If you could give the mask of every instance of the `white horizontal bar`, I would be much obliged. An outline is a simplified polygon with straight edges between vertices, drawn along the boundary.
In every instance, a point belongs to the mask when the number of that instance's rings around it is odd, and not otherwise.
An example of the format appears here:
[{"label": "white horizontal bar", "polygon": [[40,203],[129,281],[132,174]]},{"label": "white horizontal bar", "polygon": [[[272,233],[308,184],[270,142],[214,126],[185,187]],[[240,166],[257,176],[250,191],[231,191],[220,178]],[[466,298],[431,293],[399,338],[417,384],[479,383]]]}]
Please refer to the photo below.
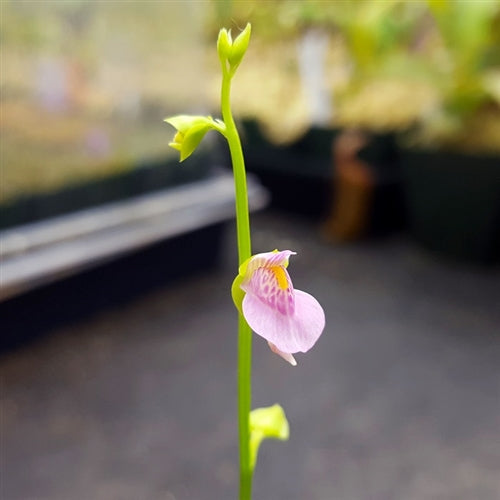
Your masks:
[{"label": "white horizontal bar", "polygon": [[[222,175],[194,183],[92,208],[7,230],[0,232],[0,301],[30,289],[75,273],[128,252],[147,246],[153,243],[230,219],[234,217],[234,186],[232,175]],[[257,183],[249,181],[250,207],[255,210],[263,207],[267,202],[267,194]]]}]

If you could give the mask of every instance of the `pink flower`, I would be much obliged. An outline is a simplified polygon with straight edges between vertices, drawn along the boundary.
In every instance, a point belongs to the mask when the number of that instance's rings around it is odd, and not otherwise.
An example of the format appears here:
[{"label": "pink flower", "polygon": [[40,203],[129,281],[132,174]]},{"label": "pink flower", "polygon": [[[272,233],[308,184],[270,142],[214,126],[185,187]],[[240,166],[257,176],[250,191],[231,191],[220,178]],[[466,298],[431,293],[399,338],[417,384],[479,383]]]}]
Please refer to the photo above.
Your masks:
[{"label": "pink flower", "polygon": [[286,250],[257,254],[240,266],[239,273],[233,284],[232,292],[235,303],[254,332],[266,339],[272,351],[276,353],[292,364],[297,365],[292,353],[301,352],[307,352],[315,343],[323,331],[325,324],[325,318],[323,309],[316,299],[306,292],[294,289],[289,275],[286,269],[289,258],[294,252]]}]

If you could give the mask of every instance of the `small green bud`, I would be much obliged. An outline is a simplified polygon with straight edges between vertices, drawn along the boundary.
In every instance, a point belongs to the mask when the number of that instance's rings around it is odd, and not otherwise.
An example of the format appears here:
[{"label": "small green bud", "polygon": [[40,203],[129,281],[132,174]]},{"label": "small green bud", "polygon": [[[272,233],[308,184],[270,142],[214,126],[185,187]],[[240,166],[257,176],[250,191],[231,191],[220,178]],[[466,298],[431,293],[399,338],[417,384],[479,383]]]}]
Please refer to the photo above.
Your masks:
[{"label": "small green bud", "polygon": [[177,132],[169,146],[179,151],[181,162],[190,156],[199,144],[207,132],[212,129],[220,130],[220,126],[210,117],[200,116],[179,115],[163,120],[175,128]]},{"label": "small green bud", "polygon": [[228,59],[232,69],[236,69],[241,62],[246,51],[248,47],[251,33],[251,24],[248,22],[245,28],[237,37],[234,41],[232,45],[232,49]]},{"label": "small green bud", "polygon": [[250,412],[250,464],[253,471],[257,460],[258,450],[263,439],[272,438],[282,440],[288,440],[289,436],[289,425],[284,410],[278,403],[269,407],[255,409]]},{"label": "small green bud", "polygon": [[228,60],[231,54],[232,44],[233,44],[230,31],[229,31],[224,28],[222,28],[219,33],[217,44],[217,51],[220,59],[222,63]]}]

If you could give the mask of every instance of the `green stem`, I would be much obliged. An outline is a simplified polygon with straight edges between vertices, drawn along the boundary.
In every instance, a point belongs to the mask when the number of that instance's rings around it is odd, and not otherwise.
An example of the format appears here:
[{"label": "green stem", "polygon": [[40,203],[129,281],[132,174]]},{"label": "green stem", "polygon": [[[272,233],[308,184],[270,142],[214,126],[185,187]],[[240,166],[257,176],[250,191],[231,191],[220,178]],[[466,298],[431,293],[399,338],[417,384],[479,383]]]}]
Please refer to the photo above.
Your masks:
[{"label": "green stem", "polygon": [[[240,138],[232,114],[230,104],[230,90],[232,73],[223,67],[223,75],[221,93],[222,116],[226,127],[225,134],[230,149],[235,185],[238,256],[240,265],[251,257],[251,247],[248,200],[244,160]],[[252,333],[245,319],[239,313],[238,332],[238,412],[239,434],[240,472],[240,500],[250,500],[252,495],[252,470],[250,462],[249,441],[250,443],[249,416],[251,409],[251,365]]]},{"label": "green stem", "polygon": [[235,184],[236,204],[237,234],[239,261],[240,265],[251,256],[251,246],[249,216],[246,175],[244,160],[240,139],[232,114],[230,106],[230,87],[232,75],[224,73],[223,78],[221,94],[222,110],[222,115],[226,128],[226,138],[228,142],[232,161]]}]

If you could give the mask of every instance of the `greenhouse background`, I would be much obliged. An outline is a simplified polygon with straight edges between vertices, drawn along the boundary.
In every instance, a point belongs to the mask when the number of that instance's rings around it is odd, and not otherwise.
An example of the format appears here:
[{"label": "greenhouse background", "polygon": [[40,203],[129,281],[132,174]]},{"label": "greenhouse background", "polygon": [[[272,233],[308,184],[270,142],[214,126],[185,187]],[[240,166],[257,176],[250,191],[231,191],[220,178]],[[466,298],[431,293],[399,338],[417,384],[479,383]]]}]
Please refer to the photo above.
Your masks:
[{"label": "greenhouse background", "polygon": [[500,1],[416,1],[157,1],[9,0],[1,2],[0,328],[2,499],[70,499],[235,499],[238,481],[236,398],[236,315],[229,289],[237,270],[233,182],[227,144],[211,131],[191,157],[179,164],[177,151],[168,146],[176,131],[163,118],[180,113],[220,116],[220,65],[215,46],[220,27],[230,28],[234,36],[252,22],[251,44],[233,82],[232,103],[246,158],[254,253],[286,248],[297,252],[289,264],[295,287],[313,292],[325,310],[327,326],[317,345],[292,368],[269,351],[263,340],[254,335],[253,396],[256,407],[282,402],[290,422],[290,441],[262,445],[255,475],[255,498],[298,500],[390,499],[497,500],[500,490],[499,307],[500,267]]}]

